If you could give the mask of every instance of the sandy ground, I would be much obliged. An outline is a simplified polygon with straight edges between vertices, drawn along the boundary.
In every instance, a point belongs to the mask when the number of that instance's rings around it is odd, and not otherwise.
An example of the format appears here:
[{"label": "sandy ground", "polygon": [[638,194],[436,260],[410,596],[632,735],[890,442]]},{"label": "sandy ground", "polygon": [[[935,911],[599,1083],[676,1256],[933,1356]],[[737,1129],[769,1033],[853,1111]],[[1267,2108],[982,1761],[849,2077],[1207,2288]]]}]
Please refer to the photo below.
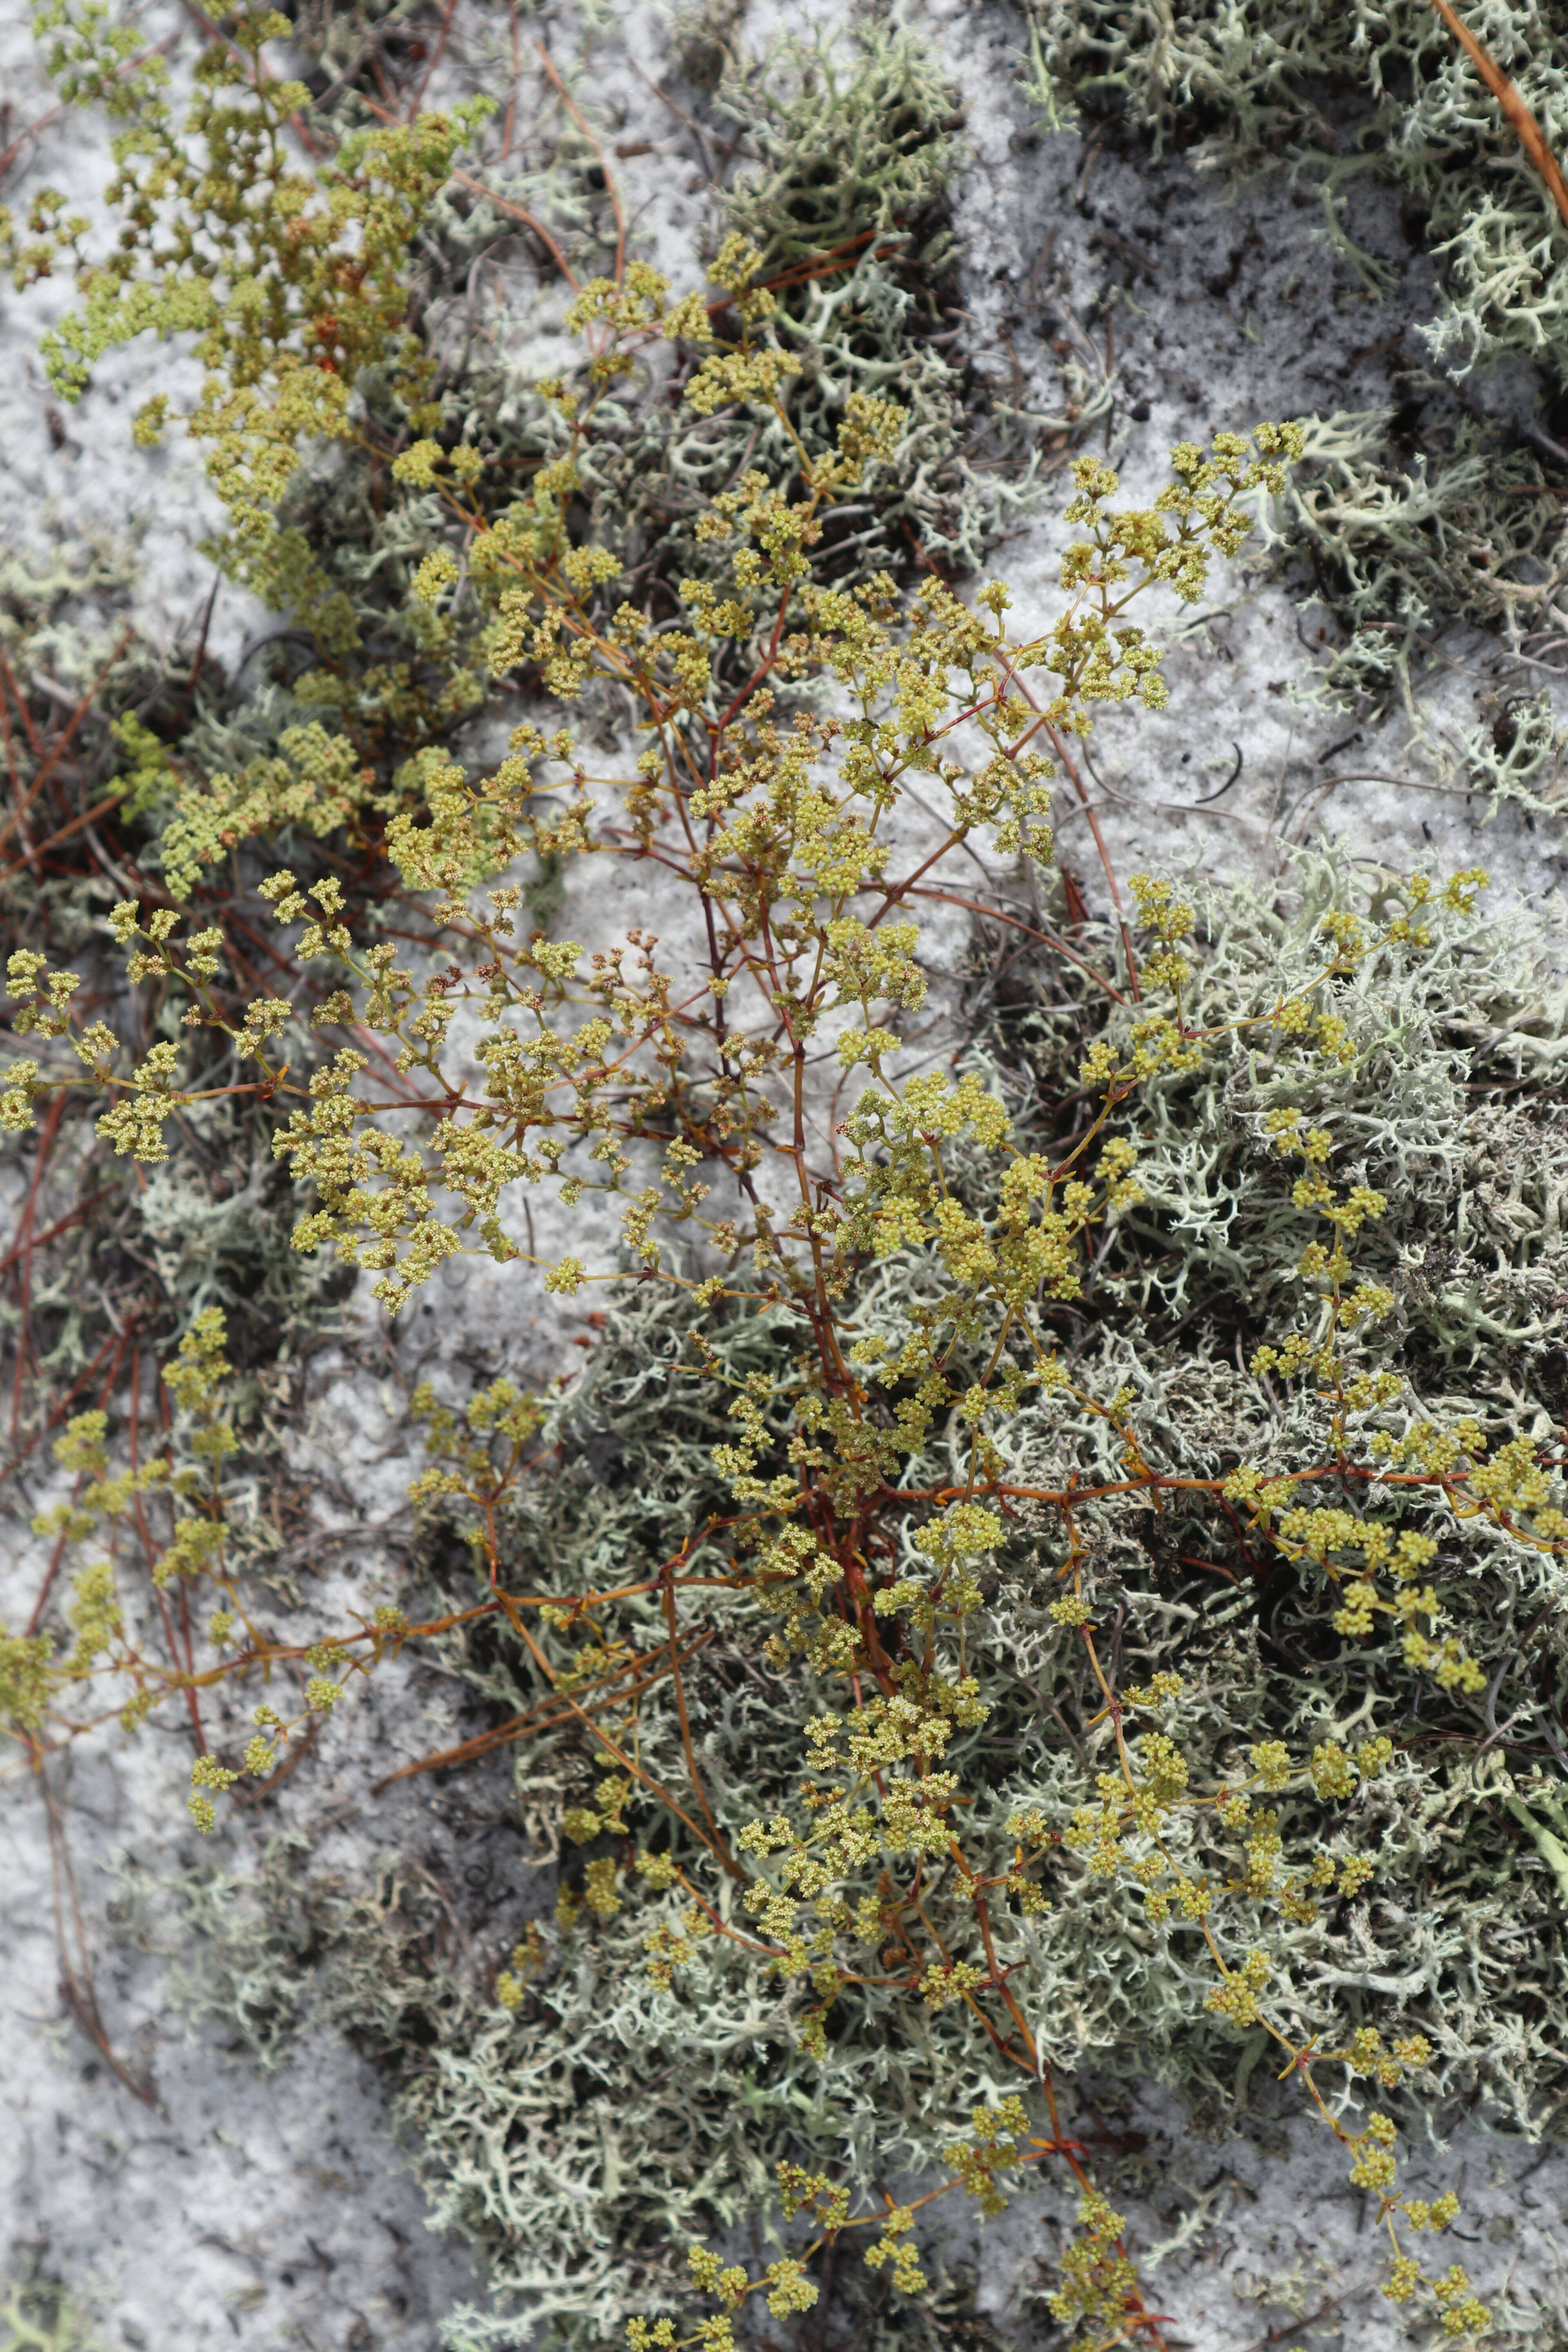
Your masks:
[{"label": "sandy ground", "polygon": [[[75,1870],[80,1934],[58,1873],[39,1790],[15,1780],[0,1790],[1,2277],[36,2267],[68,2283],[104,2345],[191,2352],[202,2347],[435,2346],[444,2314],[483,2294],[462,2250],[433,2237],[389,2129],[381,2081],[343,2041],[318,2037],[266,2080],[185,2027],[168,1997],[169,1953],[110,1919],[123,1864],[168,1878],[200,1859],[242,1872],[281,1823],[311,1832],[331,1867],[361,1872],[399,1838],[461,1869],[495,1829],[483,1799],[456,1822],[423,1797],[389,1814],[367,1796],[376,1775],[437,1739],[454,1707],[438,1677],[416,1668],[333,1725],[267,1820],[236,1817],[199,1852],[183,1810],[189,1756],[174,1727],[77,1753],[53,1791]],[[1388,397],[1389,341],[1431,309],[1430,268],[1370,198],[1355,230],[1403,272],[1388,311],[1376,310],[1323,243],[1317,207],[1269,181],[1237,192],[1177,158],[1155,169],[1067,135],[1040,139],[1013,86],[1022,26],[1009,9],[924,0],[910,18],[946,52],[964,98],[970,149],[959,208],[973,335],[983,362],[1055,399],[1054,339],[1081,331],[1115,370],[1119,391],[1105,440],[1131,490],[1156,487],[1171,441],[1257,418],[1374,407]],[[1168,639],[1171,706],[1159,719],[1107,717],[1084,776],[1113,863],[1261,879],[1320,825],[1383,865],[1489,866],[1502,903],[1551,901],[1568,850],[1563,832],[1446,791],[1349,779],[1344,714],[1321,698],[1311,661],[1326,615],[1299,609],[1260,563],[1242,563]],[[1375,2292],[1366,2214],[1326,2136],[1278,2116],[1225,2144],[1196,2143],[1159,2093],[1145,2091],[1118,2125],[1145,2134],[1164,2188],[1130,2215],[1134,2244],[1168,2247],[1155,2275],[1173,2338],[1215,2352],[1274,2346],[1375,2352],[1405,2339]],[[35,346],[67,289],[0,294],[0,437],[6,474],[1,539],[16,547],[112,546],[134,563],[134,617],[163,642],[194,641],[214,580],[199,545],[217,509],[190,454],[132,448],[130,413],[181,362],[148,344],[117,355],[68,412],[49,394]],[[395,1517],[406,1482],[389,1375],[435,1357],[549,1369],[580,1325],[519,1272],[454,1267],[410,1315],[394,1357],[369,1307],[357,1345],[321,1360],[296,1467],[314,1479],[318,1526],[340,1543],[329,1583],[345,1597],[374,1594],[382,1559],[374,1528]],[[1568,2341],[1567,2160],[1467,2130],[1432,2167],[1434,2187],[1458,2178],[1468,2208],[1456,2249],[1484,2293],[1548,2314],[1539,2343]],[[703,207],[700,173],[634,60],[655,79],[670,37],[658,11],[616,0],[595,83],[625,142],[658,149],[625,165],[635,240],[685,284]],[[1054,2204],[1025,2198],[975,2248],[986,2310],[1016,2312],[1057,2240]],[[107,173],[102,124],[82,118],[42,129],[5,193],[13,206],[43,184],[89,204]],[[1015,589],[1016,622],[1052,610],[1059,494],[994,558]],[[1462,727],[1515,683],[1495,641],[1456,639],[1433,718]],[[50,102],[25,21],[0,16],[0,79],[11,137]],[[149,2098],[118,2082],[73,2015],[59,1963],[62,1907],[67,1952],[91,1957],[107,2036]],[[1081,804],[1068,792],[1058,808],[1060,853],[1097,912],[1107,888]],[[233,663],[263,617],[225,585],[211,610],[208,644]],[[1405,773],[1402,719],[1353,742],[1353,775]],[[139,20],[186,71],[195,49],[178,12],[154,5]],[[0,1573],[0,1604],[36,1575],[30,1538],[15,1524]],[[745,26],[758,47],[777,24],[845,14],[752,6]],[[926,935],[936,978],[955,969],[963,934],[956,921]],[[563,65],[576,53],[574,28],[547,9],[538,24]],[[645,897],[587,919],[658,919]],[[1272,2300],[1261,2282],[1286,2277],[1292,2300]]]}]

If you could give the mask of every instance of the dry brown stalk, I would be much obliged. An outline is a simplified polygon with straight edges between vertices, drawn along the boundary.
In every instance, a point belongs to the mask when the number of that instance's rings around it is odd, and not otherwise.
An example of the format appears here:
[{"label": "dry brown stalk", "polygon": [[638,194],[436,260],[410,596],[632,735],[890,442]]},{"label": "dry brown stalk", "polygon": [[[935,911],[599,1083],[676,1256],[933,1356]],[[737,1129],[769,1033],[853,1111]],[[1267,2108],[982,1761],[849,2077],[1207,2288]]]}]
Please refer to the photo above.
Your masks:
[{"label": "dry brown stalk", "polygon": [[1462,20],[1448,0],[1431,0],[1434,8],[1462,47],[1498,101],[1531,162],[1545,184],[1564,225],[1568,227],[1568,183],[1535,117],[1516,87]]}]

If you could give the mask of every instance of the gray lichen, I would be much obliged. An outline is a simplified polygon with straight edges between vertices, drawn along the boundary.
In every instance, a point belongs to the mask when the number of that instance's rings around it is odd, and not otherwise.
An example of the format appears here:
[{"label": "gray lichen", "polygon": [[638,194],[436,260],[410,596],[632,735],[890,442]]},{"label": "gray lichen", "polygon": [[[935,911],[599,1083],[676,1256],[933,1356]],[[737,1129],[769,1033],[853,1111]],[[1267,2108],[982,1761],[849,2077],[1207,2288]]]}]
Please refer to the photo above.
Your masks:
[{"label": "gray lichen", "polygon": [[[1414,685],[1455,623],[1492,629],[1536,666],[1532,691],[1563,668],[1568,547],[1560,492],[1563,456],[1551,407],[1568,383],[1568,229],[1505,115],[1427,0],[1205,0],[1176,14],[1159,0],[1030,0],[1030,85],[1048,121],[1116,117],[1160,150],[1184,147],[1204,165],[1244,174],[1279,168],[1321,196],[1325,234],[1376,294],[1394,292],[1392,268],[1355,244],[1347,225],[1348,197],[1363,187],[1396,194],[1408,234],[1425,243],[1440,274],[1436,313],[1413,324],[1427,363],[1401,378],[1404,420],[1376,412],[1312,421],[1318,477],[1293,495],[1290,540],[1312,567],[1306,585],[1341,616],[1351,640],[1327,664],[1333,688],[1374,708],[1396,696],[1415,720]],[[1493,0],[1465,14],[1560,154],[1568,140],[1563,12],[1549,0]],[[1557,805],[1553,730],[1529,721],[1497,746],[1478,738],[1453,766],[1471,782],[1538,810]],[[1479,386],[1499,362],[1524,363],[1536,381],[1535,415],[1489,415]],[[1449,765],[1429,731],[1418,728],[1426,748]]]}]

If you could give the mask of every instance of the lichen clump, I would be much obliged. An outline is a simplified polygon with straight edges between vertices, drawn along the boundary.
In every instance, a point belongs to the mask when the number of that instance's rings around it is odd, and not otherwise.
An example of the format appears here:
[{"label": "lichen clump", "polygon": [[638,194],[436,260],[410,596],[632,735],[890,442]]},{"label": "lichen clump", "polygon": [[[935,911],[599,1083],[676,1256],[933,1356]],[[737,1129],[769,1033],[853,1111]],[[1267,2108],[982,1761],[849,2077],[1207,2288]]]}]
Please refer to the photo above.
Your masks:
[{"label": "lichen clump", "polygon": [[[1321,198],[1326,244],[1350,262],[1361,288],[1384,300],[1395,295],[1399,271],[1352,235],[1352,198],[1363,190],[1396,196],[1405,235],[1432,256],[1440,291],[1436,311],[1410,322],[1425,364],[1396,359],[1394,394],[1385,407],[1313,419],[1310,446],[1321,469],[1294,488],[1287,537],[1310,567],[1310,586],[1342,622],[1346,640],[1323,658],[1329,683],[1364,710],[1400,705],[1436,770],[1542,814],[1560,807],[1562,737],[1542,693],[1560,662],[1568,546],[1557,488],[1563,454],[1552,414],[1568,377],[1568,218],[1521,140],[1521,113],[1554,157],[1568,148],[1568,91],[1557,12],[1537,0],[1508,0],[1459,13],[1514,94],[1510,114],[1432,0],[1282,7],[1273,0],[1203,0],[1176,16],[1147,0],[1031,0],[1027,85],[1048,122],[1117,119],[1160,152],[1175,146],[1240,176],[1277,168]],[[1453,741],[1426,720],[1417,688],[1453,651],[1458,627],[1493,629],[1529,667],[1499,724]],[[1482,385],[1500,362],[1520,371],[1526,396],[1505,408]]]}]

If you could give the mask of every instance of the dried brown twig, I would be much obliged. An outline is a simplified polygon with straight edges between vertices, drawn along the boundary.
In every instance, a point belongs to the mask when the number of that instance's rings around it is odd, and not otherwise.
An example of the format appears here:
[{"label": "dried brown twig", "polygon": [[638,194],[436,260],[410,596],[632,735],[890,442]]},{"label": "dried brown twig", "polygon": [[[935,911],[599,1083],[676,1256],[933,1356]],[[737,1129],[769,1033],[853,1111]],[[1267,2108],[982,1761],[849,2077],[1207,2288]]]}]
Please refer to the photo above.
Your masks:
[{"label": "dried brown twig", "polygon": [[1464,49],[1513,128],[1530,161],[1546,184],[1564,225],[1568,226],[1568,183],[1535,117],[1514,84],[1465,24],[1448,0],[1431,0],[1436,13]]}]

